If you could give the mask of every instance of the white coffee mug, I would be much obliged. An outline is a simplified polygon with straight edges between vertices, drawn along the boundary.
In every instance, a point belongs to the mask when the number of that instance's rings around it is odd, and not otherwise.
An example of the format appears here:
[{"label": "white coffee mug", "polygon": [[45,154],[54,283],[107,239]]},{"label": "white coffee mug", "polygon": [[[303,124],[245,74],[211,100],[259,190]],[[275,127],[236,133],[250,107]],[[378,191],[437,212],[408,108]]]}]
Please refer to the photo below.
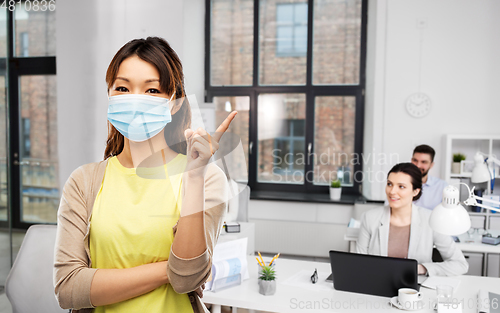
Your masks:
[{"label": "white coffee mug", "polygon": [[409,310],[413,310],[418,309],[420,304],[420,299],[421,301],[423,297],[421,293],[414,289],[408,288],[400,288],[398,291],[398,301],[399,303],[404,309]]}]

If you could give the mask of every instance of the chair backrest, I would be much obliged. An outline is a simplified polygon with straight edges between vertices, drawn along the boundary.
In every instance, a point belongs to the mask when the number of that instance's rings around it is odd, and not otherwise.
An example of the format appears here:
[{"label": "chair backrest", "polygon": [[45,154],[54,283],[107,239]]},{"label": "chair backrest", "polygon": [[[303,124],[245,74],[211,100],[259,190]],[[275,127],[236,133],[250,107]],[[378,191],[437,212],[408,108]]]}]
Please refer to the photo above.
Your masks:
[{"label": "chair backrest", "polygon": [[248,209],[250,197],[250,188],[247,184],[239,183],[235,181],[230,179],[228,180],[229,190],[228,195],[229,199],[228,204],[228,211],[225,218],[225,222],[248,222]]},{"label": "chair backrest", "polygon": [[248,222],[248,211],[250,196],[250,189],[249,185],[237,183],[241,186],[239,197],[238,196],[239,204],[239,208],[238,212],[237,221],[242,222]]},{"label": "chair backrest", "polygon": [[377,203],[363,203],[365,204],[359,203],[355,203],[354,205],[353,214],[353,218],[360,221],[364,213],[372,209],[378,208],[383,206],[383,204]]},{"label": "chair backrest", "polygon": [[23,241],[16,259],[6,281],[6,294],[13,308],[13,313],[25,313],[32,312],[46,313],[68,312],[59,307],[54,291],[53,278],[54,251],[57,225],[33,225],[28,230]]}]

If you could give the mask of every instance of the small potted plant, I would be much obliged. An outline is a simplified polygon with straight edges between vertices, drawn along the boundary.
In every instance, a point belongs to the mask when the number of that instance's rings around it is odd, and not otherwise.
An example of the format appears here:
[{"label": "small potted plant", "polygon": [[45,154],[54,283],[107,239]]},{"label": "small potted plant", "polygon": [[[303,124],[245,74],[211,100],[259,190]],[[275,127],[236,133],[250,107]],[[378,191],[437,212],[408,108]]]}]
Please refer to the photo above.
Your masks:
[{"label": "small potted plant", "polygon": [[332,181],[330,187],[330,199],[333,200],[340,200],[342,191],[341,184],[340,180],[337,179]]},{"label": "small potted plant", "polygon": [[465,155],[464,155],[460,153],[456,153],[454,154],[453,154],[452,173],[455,174],[460,174],[461,162],[462,161],[466,159]]},{"label": "small potted plant", "polygon": [[265,295],[271,295],[275,294],[276,290],[276,273],[274,267],[270,265],[266,265],[261,267],[259,279],[258,284],[259,282],[259,293]]}]

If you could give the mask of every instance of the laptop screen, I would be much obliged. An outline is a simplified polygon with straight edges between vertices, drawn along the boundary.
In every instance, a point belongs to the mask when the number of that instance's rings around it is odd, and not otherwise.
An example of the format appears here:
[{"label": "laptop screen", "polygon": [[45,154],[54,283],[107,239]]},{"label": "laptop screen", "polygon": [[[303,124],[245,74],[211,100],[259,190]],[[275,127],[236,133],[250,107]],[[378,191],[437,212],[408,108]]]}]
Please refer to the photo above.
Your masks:
[{"label": "laptop screen", "polygon": [[410,288],[419,290],[418,282],[417,261],[412,259],[406,259],[360,254],[332,250],[329,252],[332,271],[334,288],[337,290],[367,294],[389,297],[397,296],[399,288]]}]

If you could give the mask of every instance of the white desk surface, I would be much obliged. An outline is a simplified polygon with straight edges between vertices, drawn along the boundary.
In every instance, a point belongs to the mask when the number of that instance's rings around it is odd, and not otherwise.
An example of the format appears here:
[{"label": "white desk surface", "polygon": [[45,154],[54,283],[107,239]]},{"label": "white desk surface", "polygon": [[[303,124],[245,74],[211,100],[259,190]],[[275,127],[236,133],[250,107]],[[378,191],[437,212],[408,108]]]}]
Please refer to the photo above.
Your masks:
[{"label": "white desk surface", "polygon": [[[258,293],[257,270],[257,263],[254,257],[248,256],[250,278],[240,285],[216,292],[206,291],[202,300],[206,303],[273,312],[395,312],[400,311],[388,304],[389,298],[333,290],[333,283],[331,291],[302,288],[281,284],[288,278],[300,271],[307,270],[312,274],[315,268],[320,272],[331,272],[330,264],[315,262],[291,260],[279,258],[276,264],[277,278],[277,285],[276,294],[272,296],[264,296]],[[478,290],[482,288],[492,292],[500,294],[500,278],[496,278],[472,276],[458,276],[461,282],[458,288],[454,293],[454,297],[464,302],[463,312],[478,312],[475,308]],[[416,312],[436,312],[430,307],[436,299],[436,291],[421,286],[421,291],[424,297],[424,309]]]},{"label": "white desk surface", "polygon": [[[482,238],[482,234],[474,234],[471,238],[467,233],[459,236],[460,242],[456,245],[463,251],[473,252],[486,253],[495,253],[500,254],[500,245],[494,245],[484,244],[481,242]],[[494,236],[500,235],[500,231],[496,230],[490,230],[490,233]],[[474,240],[474,242],[466,242],[470,240]]]}]

